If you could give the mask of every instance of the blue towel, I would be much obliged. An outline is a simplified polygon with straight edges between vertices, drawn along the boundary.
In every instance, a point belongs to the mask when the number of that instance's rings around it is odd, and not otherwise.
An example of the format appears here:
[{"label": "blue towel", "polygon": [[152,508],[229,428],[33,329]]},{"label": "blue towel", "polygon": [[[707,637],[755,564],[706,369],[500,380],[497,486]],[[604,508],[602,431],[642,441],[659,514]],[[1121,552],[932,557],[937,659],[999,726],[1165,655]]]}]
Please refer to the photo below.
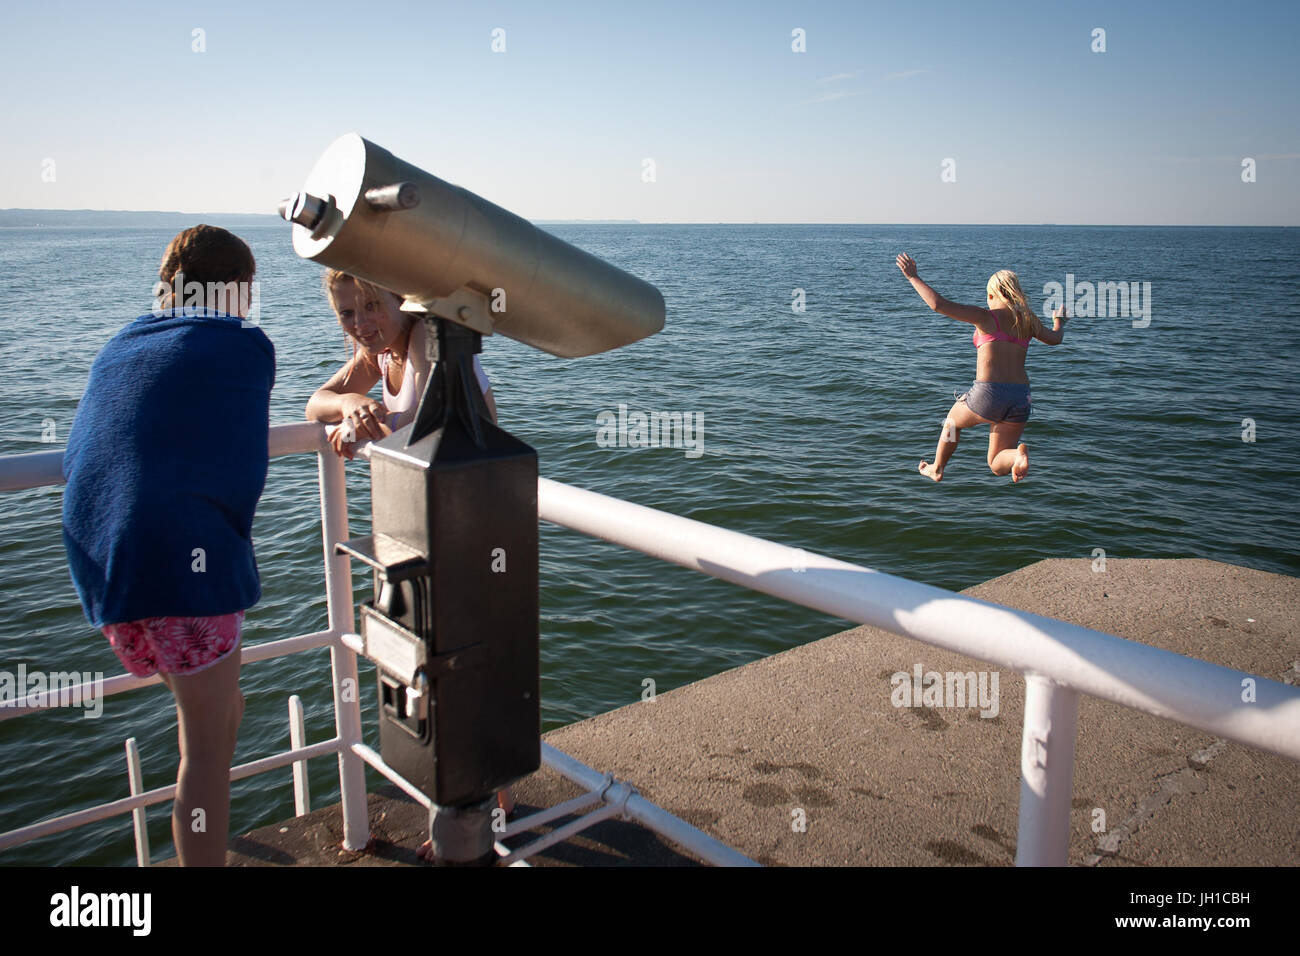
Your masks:
[{"label": "blue towel", "polygon": [[269,399],[275,372],[274,346],[261,329],[220,313],[189,310],[142,315],[117,334],[96,357],[70,433],[64,456],[63,534],[71,575],[88,620],[96,627],[153,617],[216,616],[246,609],[260,600],[260,584],[251,538],[253,517],[268,471]]}]

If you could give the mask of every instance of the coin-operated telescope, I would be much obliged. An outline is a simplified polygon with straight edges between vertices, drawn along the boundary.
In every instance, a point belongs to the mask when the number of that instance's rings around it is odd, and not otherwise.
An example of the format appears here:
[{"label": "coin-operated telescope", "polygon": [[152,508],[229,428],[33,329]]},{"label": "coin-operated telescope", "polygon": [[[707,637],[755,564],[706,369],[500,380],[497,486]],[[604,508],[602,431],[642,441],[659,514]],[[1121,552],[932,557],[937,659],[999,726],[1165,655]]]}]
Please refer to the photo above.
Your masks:
[{"label": "coin-operated telescope", "polygon": [[300,192],[280,205],[281,216],[295,224],[292,241],[299,255],[394,291],[429,325],[427,341],[432,368],[413,422],[371,446],[372,534],[338,546],[373,569],[375,596],[359,609],[365,656],[378,666],[381,752],[385,762],[431,798],[430,833],[436,859],[449,865],[494,862],[492,819],[496,792],[540,767],[537,456],[533,448],[493,424],[471,367],[484,335],[501,334],[561,357],[585,356],[629,344],[663,328],[664,300],[656,288],[468,191],[438,179],[354,133],[336,140],[319,159]]}]

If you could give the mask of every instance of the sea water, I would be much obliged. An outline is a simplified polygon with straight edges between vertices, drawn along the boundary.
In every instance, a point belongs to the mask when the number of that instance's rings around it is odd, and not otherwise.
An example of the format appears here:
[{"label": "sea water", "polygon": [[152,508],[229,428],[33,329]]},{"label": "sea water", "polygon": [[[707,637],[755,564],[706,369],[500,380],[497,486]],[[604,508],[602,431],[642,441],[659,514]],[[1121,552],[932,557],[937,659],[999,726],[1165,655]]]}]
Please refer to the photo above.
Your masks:
[{"label": "sea water", "polygon": [[[946,588],[961,589],[1045,558],[1203,557],[1284,574],[1300,574],[1300,506],[1297,502],[1300,231],[1282,228],[701,225],[548,225],[550,232],[659,286],[668,304],[665,331],[630,347],[590,358],[561,360],[499,337],[485,339],[483,363],[492,381],[502,425],[537,448],[544,477]],[[541,538],[542,711],[546,730],[639,701],[650,679],[659,693],[846,628],[848,624],[543,523]],[[149,310],[159,257],[175,230],[135,228],[0,228],[0,455],[47,451],[64,443],[96,352],[131,318]],[[904,250],[917,258],[921,276],[952,301],[983,305],[987,276],[1002,267],[1016,270],[1035,309],[1068,284],[1080,316],[1069,322],[1062,347],[1029,347],[1031,477],[1017,486],[986,468],[987,429],[967,430],[939,486],[916,474],[918,460],[932,457],[946,410],[975,377],[971,327],[928,311],[893,263]],[[156,686],[107,699],[97,720],[71,707],[0,723],[0,831],[128,794],[123,739],[137,738],[148,789],[174,783],[177,758],[174,702]],[[60,534],[60,487],[0,494],[0,669],[122,673],[105,639],[85,622],[68,574]],[[326,628],[315,456],[273,459],[253,531],[264,596],[245,621],[248,644]],[[261,326],[278,350],[271,422],[299,422],[309,396],[352,354],[321,290],[319,267],[295,257],[284,225],[236,227],[257,256]],[[288,747],[286,698],[302,695],[311,743],[334,734],[327,650],[247,666],[240,681],[248,703],[235,760],[243,762]],[[134,860],[128,815],[0,853],[0,864],[128,864]],[[232,835],[293,815],[289,769],[235,784]],[[369,530],[368,478],[363,460],[347,465],[351,534]],[[313,806],[337,800],[336,761],[311,761]],[[148,813],[155,859],[171,854],[169,804]],[[361,663],[367,741],[375,745],[373,668]],[[367,597],[369,575],[354,574],[358,600]]]}]

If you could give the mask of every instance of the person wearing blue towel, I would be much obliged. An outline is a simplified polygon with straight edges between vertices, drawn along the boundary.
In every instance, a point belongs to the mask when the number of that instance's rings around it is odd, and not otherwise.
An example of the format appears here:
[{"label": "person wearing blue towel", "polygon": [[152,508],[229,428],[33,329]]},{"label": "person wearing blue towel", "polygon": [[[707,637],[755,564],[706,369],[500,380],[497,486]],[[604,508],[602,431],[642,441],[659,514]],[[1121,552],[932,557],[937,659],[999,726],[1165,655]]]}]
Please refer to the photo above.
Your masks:
[{"label": "person wearing blue towel", "polygon": [[247,321],[255,262],[247,244],[225,230],[202,224],[177,234],[163,255],[155,308],[118,332],[96,356],[64,452],[63,536],[73,581],[88,621],[104,633],[126,670],[139,677],[159,675],[176,700],[180,759],[172,819],[176,849],[181,865],[224,865],[229,822],[229,773],[245,702],[239,689],[240,635],[244,612],[260,600],[260,581],[251,538],[252,520],[268,471],[269,399],[275,376],[274,346],[258,326]]}]

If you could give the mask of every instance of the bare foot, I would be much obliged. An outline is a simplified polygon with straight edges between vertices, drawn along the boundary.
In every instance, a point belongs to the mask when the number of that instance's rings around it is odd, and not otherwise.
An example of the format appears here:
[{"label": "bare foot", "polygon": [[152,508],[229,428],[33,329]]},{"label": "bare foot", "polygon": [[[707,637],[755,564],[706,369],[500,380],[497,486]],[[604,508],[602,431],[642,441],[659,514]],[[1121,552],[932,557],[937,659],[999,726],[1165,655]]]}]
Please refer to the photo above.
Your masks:
[{"label": "bare foot", "polygon": [[937,482],[942,480],[942,472],[935,469],[934,465],[928,463],[922,459],[919,464],[919,471],[921,474],[931,478]]},{"label": "bare foot", "polygon": [[[511,790],[508,787],[498,792],[497,797],[498,807],[505,811],[507,820],[512,817],[515,811],[515,804]],[[431,840],[426,840],[417,849],[417,857],[430,863],[434,862]]]},{"label": "bare foot", "polygon": [[1011,473],[1013,482],[1018,482],[1022,480],[1026,477],[1029,467],[1029,462],[1027,444],[1022,443],[1017,446],[1017,454],[1013,464],[1013,468]]}]

